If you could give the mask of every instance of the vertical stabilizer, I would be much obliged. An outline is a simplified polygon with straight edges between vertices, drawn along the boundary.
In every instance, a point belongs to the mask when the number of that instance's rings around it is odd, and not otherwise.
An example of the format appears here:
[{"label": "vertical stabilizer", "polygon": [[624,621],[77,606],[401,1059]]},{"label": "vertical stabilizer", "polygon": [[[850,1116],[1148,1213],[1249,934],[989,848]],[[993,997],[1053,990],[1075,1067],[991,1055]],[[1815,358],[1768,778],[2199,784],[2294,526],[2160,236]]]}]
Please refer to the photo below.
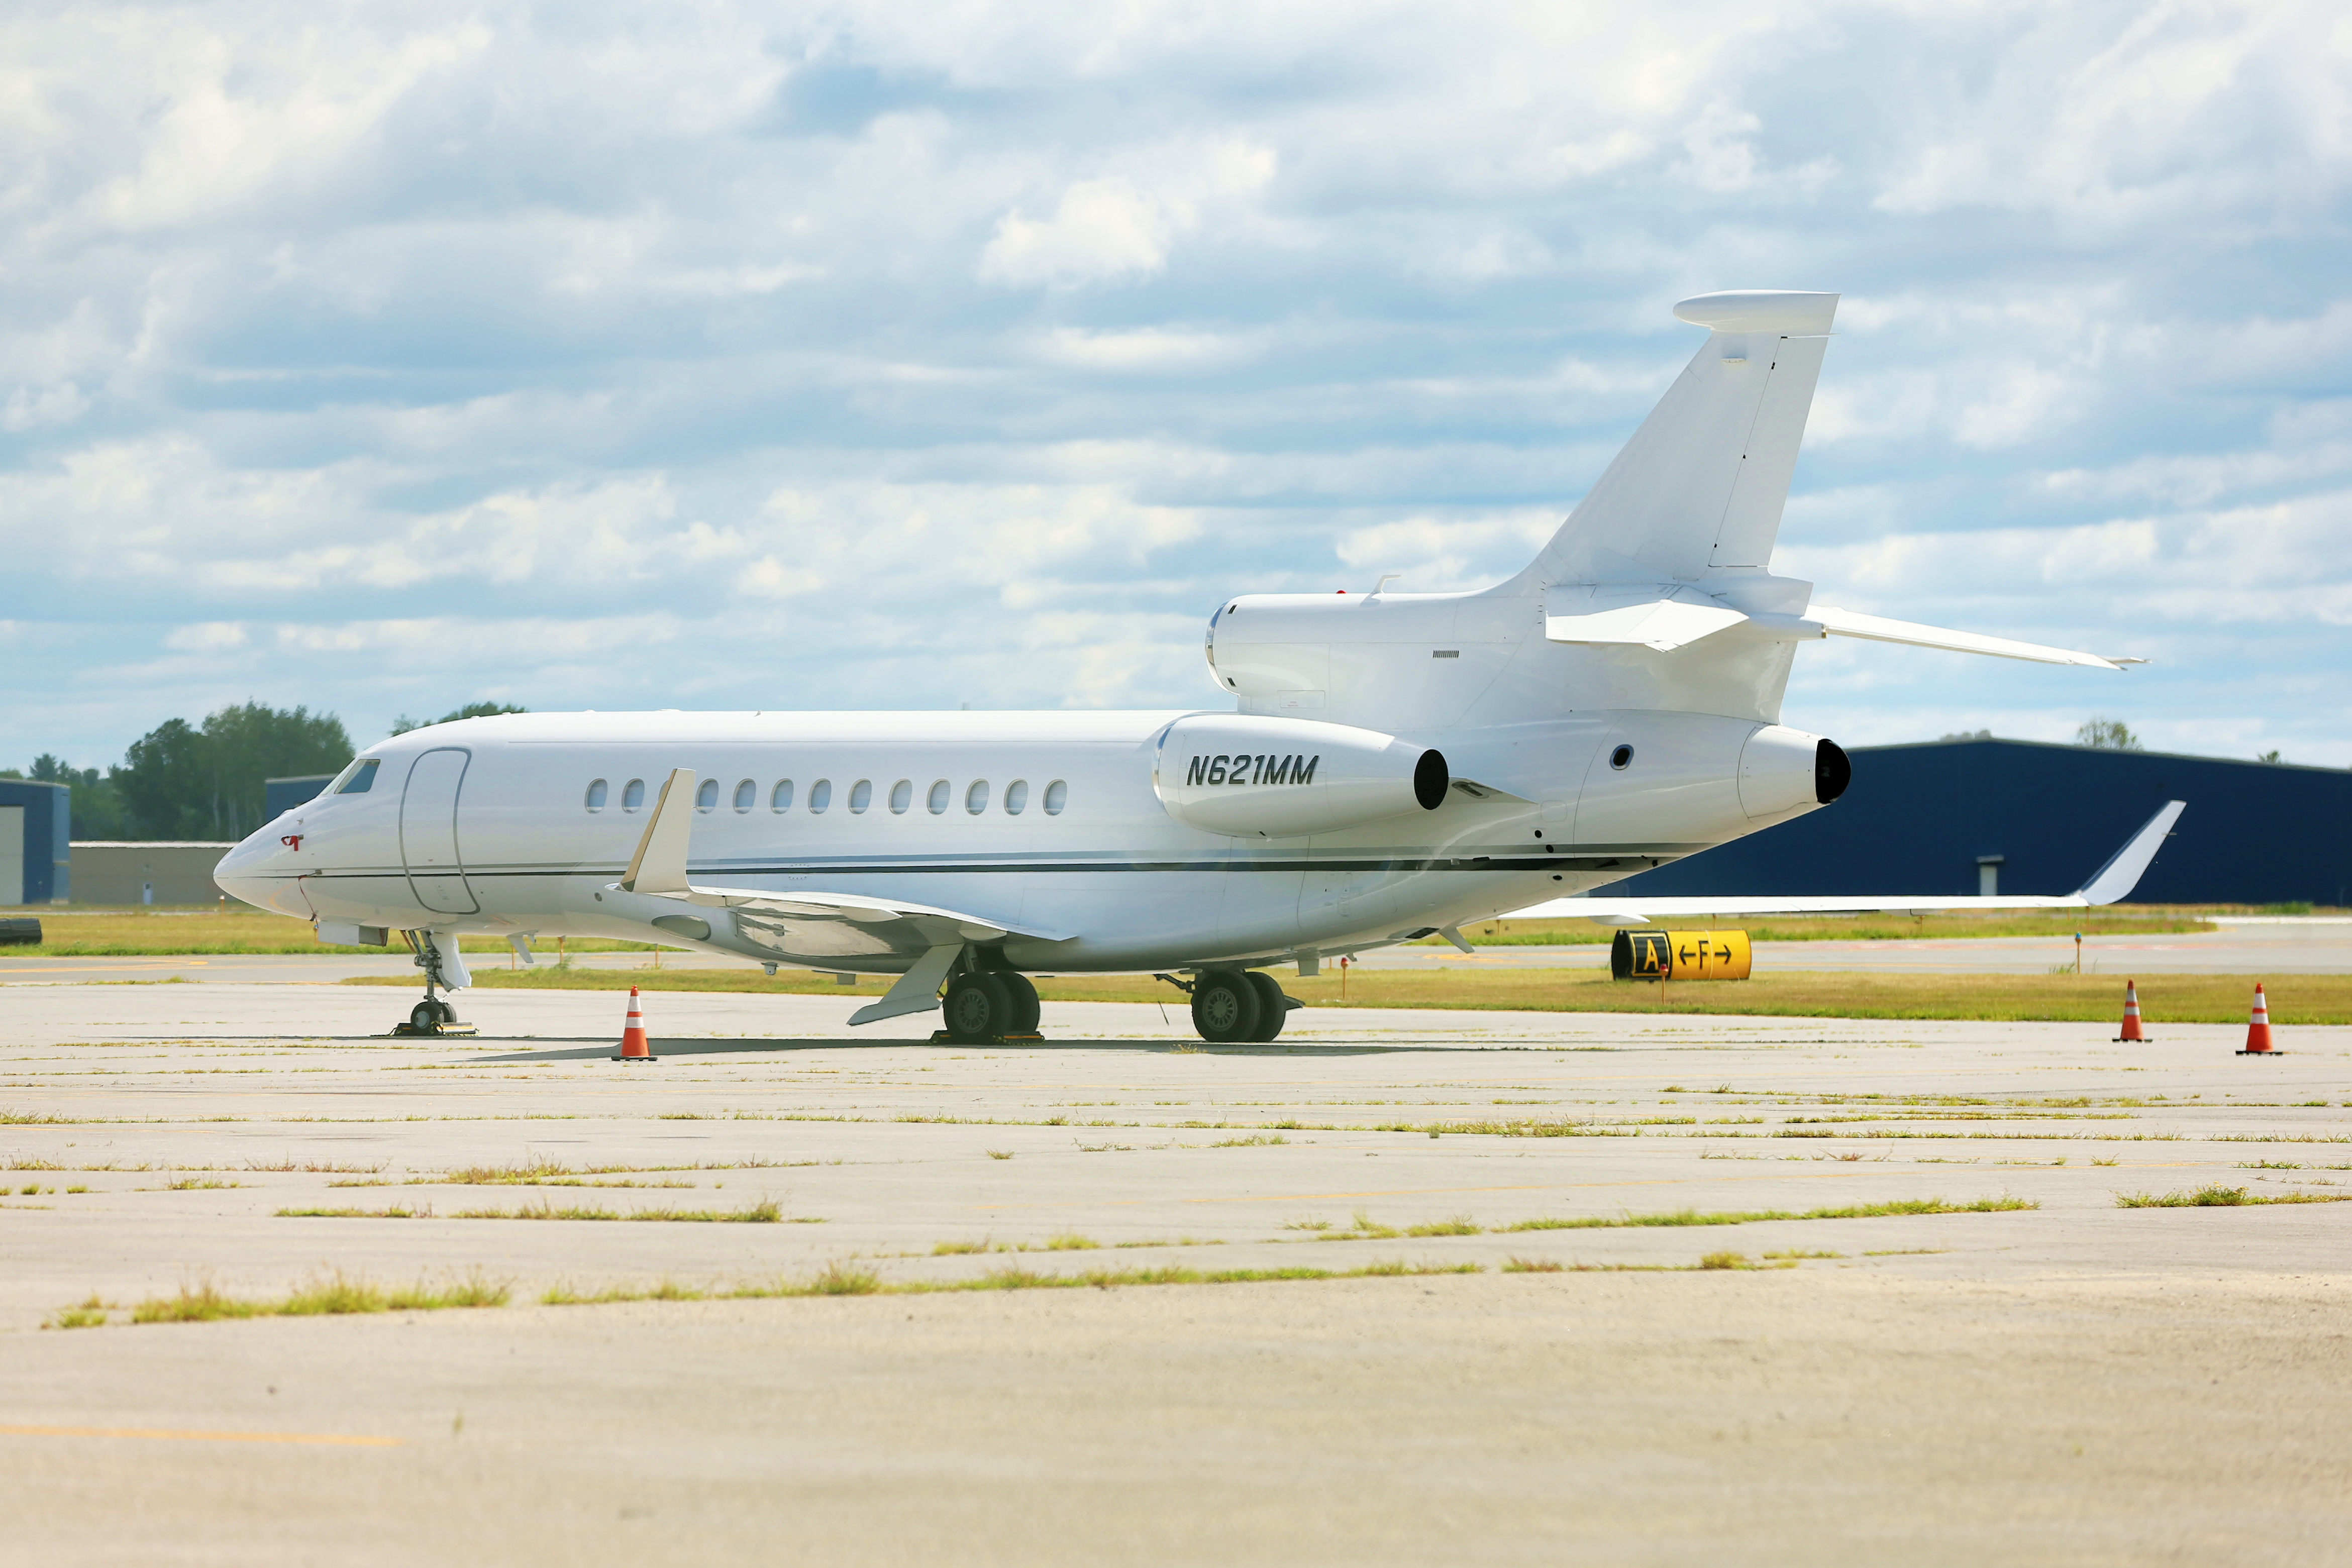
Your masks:
[{"label": "vertical stabilizer", "polygon": [[1675,306],[1678,319],[1711,329],[1709,338],[1520,581],[1535,579],[1544,583],[1697,581],[1710,569],[1762,569],[1770,559],[1839,296],[1832,292],[1746,291],[1701,295]]}]

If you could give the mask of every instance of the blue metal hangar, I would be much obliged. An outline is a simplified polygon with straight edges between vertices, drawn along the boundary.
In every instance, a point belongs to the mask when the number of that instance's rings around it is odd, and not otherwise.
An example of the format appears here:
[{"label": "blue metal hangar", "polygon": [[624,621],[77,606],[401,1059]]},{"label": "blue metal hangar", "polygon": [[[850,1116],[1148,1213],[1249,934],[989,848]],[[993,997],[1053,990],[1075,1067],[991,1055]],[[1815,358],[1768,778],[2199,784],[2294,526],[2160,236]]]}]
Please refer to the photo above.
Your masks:
[{"label": "blue metal hangar", "polygon": [[2280,904],[2295,902],[2340,906],[2352,903],[2352,770],[1990,738],[1965,739],[1853,749],[1852,784],[1832,807],[1621,883],[1612,890],[1634,896],[1918,894],[2063,894],[2080,885],[2168,799],[2187,800],[2188,810],[2130,900],[2139,904]]},{"label": "blue metal hangar", "polygon": [[0,906],[63,904],[70,897],[69,854],[69,789],[63,784],[0,779]]}]

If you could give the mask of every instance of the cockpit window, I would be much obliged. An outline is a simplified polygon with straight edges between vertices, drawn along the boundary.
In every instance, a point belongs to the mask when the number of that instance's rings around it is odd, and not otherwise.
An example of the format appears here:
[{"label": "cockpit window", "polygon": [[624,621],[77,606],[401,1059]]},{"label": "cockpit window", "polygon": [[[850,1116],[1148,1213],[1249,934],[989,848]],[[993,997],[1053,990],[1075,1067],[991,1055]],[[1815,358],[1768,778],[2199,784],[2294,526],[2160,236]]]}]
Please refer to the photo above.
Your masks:
[{"label": "cockpit window", "polygon": [[380,759],[372,758],[354,761],[335,782],[331,792],[339,794],[352,794],[369,792],[380,767]]}]

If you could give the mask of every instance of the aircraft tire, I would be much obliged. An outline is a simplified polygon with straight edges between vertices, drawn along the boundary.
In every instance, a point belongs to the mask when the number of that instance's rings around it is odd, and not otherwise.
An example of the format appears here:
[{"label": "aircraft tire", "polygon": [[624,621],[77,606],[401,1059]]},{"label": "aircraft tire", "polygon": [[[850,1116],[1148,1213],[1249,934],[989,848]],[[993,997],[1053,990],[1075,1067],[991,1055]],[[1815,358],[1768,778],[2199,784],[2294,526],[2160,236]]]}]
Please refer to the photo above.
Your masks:
[{"label": "aircraft tire", "polygon": [[1003,983],[1009,996],[1011,1010],[1005,1033],[1009,1035],[1029,1035],[1037,1033],[1041,1014],[1041,1002],[1034,986],[1025,976],[1016,973],[1003,973],[995,977]]},{"label": "aircraft tire", "polygon": [[1257,1027],[1249,1038],[1257,1042],[1271,1042],[1281,1034],[1288,1010],[1287,1000],[1276,981],[1263,970],[1246,971],[1246,977],[1257,991],[1260,1007]]},{"label": "aircraft tire", "polygon": [[419,1001],[412,1010],[409,1019],[410,1029],[415,1033],[425,1034],[434,1032],[442,1021],[438,1003],[432,1001]]},{"label": "aircraft tire", "polygon": [[1244,972],[1217,968],[1197,974],[1192,998],[1192,1009],[1195,1028],[1203,1039],[1213,1042],[1250,1041],[1256,1038],[1262,1007],[1257,988]]},{"label": "aircraft tire", "polygon": [[1001,976],[982,971],[959,976],[950,983],[941,1006],[947,1032],[957,1041],[979,1044],[1013,1031],[1009,1027],[1013,1011],[1012,997]]}]

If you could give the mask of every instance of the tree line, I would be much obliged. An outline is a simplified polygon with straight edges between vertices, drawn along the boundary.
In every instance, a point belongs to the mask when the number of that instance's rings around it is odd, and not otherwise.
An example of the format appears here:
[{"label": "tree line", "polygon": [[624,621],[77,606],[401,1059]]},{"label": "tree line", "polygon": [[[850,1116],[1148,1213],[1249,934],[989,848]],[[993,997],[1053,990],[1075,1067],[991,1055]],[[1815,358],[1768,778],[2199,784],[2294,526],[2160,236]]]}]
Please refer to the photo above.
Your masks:
[{"label": "tree line", "polygon": [[[338,772],[356,753],[347,731],[336,715],[249,702],[218,709],[197,723],[174,717],[130,745],[121,764],[78,768],[49,753],[36,758],[28,770],[0,769],[0,778],[25,778],[69,787],[72,838],[83,840],[229,841],[244,838],[266,821],[266,779]],[[478,702],[457,709],[433,724],[525,709]],[[423,727],[425,724],[403,716],[393,734]]]}]

